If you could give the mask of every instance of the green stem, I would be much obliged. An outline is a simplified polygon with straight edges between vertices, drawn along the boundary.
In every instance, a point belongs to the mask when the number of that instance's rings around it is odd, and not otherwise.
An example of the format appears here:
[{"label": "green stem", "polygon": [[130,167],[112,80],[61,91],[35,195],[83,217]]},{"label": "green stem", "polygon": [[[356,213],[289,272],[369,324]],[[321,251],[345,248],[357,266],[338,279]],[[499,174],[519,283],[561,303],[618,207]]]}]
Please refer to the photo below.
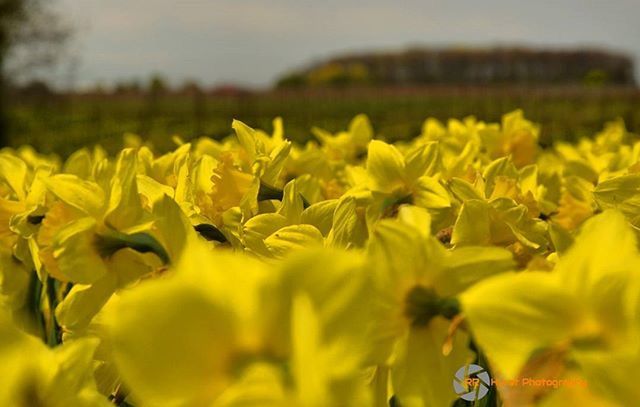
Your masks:
[{"label": "green stem", "polygon": [[[497,389],[495,385],[492,385],[489,389],[488,395],[479,400],[475,400],[473,403],[473,407],[499,407],[501,404],[497,393]],[[494,377],[489,365],[489,363],[483,351],[478,346],[474,339],[472,338],[469,345],[470,349],[476,353],[476,357],[473,363],[483,367],[490,375],[492,377]]]},{"label": "green stem", "polygon": [[48,338],[47,342],[50,347],[55,347],[61,343],[61,332],[60,327],[57,322],[55,316],[55,310],[58,303],[57,298],[57,294],[55,285],[57,281],[48,275],[46,283],[46,294],[48,303],[49,313],[49,321]]},{"label": "green stem", "polygon": [[114,392],[108,398],[111,403],[119,407],[132,406],[125,401],[128,395],[128,392],[124,386],[120,382],[117,386]]},{"label": "green stem", "polygon": [[45,343],[47,342],[44,316],[42,312],[41,304],[42,296],[43,286],[35,270],[31,274],[29,283],[27,304],[28,308],[28,312],[32,319],[29,325],[30,325],[29,330],[33,330],[36,335],[41,337]]},{"label": "green stem", "polygon": [[119,250],[126,248],[130,248],[140,253],[154,253],[162,260],[164,264],[169,264],[170,260],[169,255],[161,244],[151,235],[147,233],[141,232],[130,234],[125,234],[114,229],[102,234],[96,234],[94,238],[94,244],[97,250],[103,258],[107,258],[111,256]]},{"label": "green stem", "polygon": [[[284,198],[284,191],[275,187],[269,185],[262,182],[261,181],[260,185],[257,198],[258,201],[271,200],[278,200],[282,201]],[[302,201],[304,209],[309,208],[310,204],[302,194],[298,194]]]},{"label": "green stem", "polygon": [[194,228],[197,232],[208,241],[217,241],[221,243],[229,242],[224,234],[216,227],[210,224],[202,224],[197,224]]}]

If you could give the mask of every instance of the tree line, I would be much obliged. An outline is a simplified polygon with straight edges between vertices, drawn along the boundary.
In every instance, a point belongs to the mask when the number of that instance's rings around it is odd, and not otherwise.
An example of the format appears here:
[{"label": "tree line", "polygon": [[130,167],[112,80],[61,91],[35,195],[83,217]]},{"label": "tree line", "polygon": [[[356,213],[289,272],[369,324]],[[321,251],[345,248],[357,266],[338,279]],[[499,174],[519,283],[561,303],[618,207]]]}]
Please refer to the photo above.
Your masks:
[{"label": "tree line", "polygon": [[587,84],[635,85],[633,61],[629,56],[597,49],[571,49],[567,50],[514,48],[496,48],[492,49],[411,49],[400,52],[350,54],[336,57],[301,70],[290,72],[279,79],[278,87],[378,84],[392,85],[439,84]]}]

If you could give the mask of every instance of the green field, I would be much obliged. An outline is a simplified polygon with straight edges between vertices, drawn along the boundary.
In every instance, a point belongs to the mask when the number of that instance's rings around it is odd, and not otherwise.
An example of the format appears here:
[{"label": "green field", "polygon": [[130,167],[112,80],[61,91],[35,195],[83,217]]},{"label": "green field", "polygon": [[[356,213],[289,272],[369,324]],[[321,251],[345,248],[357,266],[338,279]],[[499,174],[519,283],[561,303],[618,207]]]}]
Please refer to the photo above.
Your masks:
[{"label": "green field", "polygon": [[542,124],[542,144],[561,139],[571,140],[594,134],[607,121],[622,117],[630,131],[640,132],[640,91],[632,89],[589,88],[475,88],[434,87],[405,89],[338,89],[266,92],[243,95],[225,96],[176,94],[160,96],[69,95],[39,100],[13,101],[10,112],[10,139],[13,146],[31,144],[43,152],[55,152],[64,156],[83,146],[99,143],[111,152],[122,146],[122,134],[129,132],[138,134],[150,142],[161,152],[173,147],[170,135],[179,135],[186,140],[201,136],[220,138],[230,134],[231,119],[237,118],[252,126],[270,130],[272,118],[283,116],[287,138],[297,141],[309,140],[311,124],[333,131],[343,129],[355,114],[364,113],[369,114],[379,138],[390,140],[406,139],[419,134],[423,120],[428,117],[443,119],[451,117],[462,118],[472,114],[485,121],[497,121],[503,113],[520,107],[531,120]]}]

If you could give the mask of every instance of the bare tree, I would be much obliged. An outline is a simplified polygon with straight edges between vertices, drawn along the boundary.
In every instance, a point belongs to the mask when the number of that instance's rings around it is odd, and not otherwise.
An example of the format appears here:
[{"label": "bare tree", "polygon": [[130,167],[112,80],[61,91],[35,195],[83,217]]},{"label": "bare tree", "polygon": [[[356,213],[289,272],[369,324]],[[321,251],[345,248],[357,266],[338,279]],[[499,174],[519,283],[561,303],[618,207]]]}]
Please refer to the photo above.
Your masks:
[{"label": "bare tree", "polygon": [[27,72],[31,72],[45,66],[49,66],[56,62],[60,54],[60,50],[69,37],[70,31],[62,19],[51,7],[51,2],[44,0],[0,0],[0,147],[8,144],[6,109],[6,88],[10,81]]}]

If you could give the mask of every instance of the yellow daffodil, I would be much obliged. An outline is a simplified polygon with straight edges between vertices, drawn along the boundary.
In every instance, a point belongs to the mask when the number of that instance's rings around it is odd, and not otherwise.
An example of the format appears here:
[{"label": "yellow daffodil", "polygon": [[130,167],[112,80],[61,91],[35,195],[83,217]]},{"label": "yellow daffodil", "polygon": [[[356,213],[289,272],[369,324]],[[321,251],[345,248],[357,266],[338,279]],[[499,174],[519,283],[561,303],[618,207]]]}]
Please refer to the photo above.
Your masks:
[{"label": "yellow daffodil", "polygon": [[80,406],[110,406],[108,400],[98,393],[91,371],[92,356],[97,344],[96,340],[86,339],[51,350],[39,340],[20,331],[11,324],[6,316],[0,310],[0,358],[2,362],[0,369],[4,383],[0,387],[0,404],[8,406],[43,406],[60,407],[69,405]]},{"label": "yellow daffodil", "polygon": [[[638,367],[640,362],[638,319],[640,308],[638,298],[640,256],[635,236],[620,212],[608,211],[586,222],[572,247],[561,256],[556,269],[551,272],[532,272],[502,275],[481,282],[461,295],[463,311],[475,338],[492,363],[495,373],[508,379],[518,378],[527,371],[529,364],[557,364],[555,380],[575,373],[585,379],[594,393],[623,405],[633,404],[638,396],[637,388],[622,379],[628,371]],[[528,400],[520,400],[515,403],[521,405]]]},{"label": "yellow daffodil", "polygon": [[[221,140],[202,138],[188,143],[174,136],[175,149],[159,154],[138,135],[124,135],[124,148],[113,157],[100,147],[82,148],[63,161],[54,156],[42,156],[30,146],[0,150],[0,404],[10,406],[384,406],[459,406],[456,372],[471,363],[480,365],[495,381],[485,396],[477,389],[475,406],[633,406],[640,394],[629,374],[640,366],[640,142],[618,119],[593,137],[543,147],[538,145],[539,127],[515,110],[494,124],[474,119],[426,120],[418,138],[390,143],[376,139],[367,116],[356,116],[346,130],[334,134],[314,128],[316,139],[299,146],[285,139],[282,119],[275,118],[271,134],[234,120],[233,133]],[[551,386],[524,386],[523,379],[541,380]],[[390,141],[394,134],[379,134]]]},{"label": "yellow daffodil", "polygon": [[[359,317],[366,314],[367,273],[362,261],[337,252],[316,252],[294,260],[278,270],[242,255],[214,254],[201,244],[194,244],[171,276],[144,283],[124,293],[110,313],[107,323],[115,360],[133,400],[143,399],[150,405],[232,405],[239,400],[253,400],[254,405],[284,405],[288,403],[313,406],[341,404],[357,406],[367,401],[367,389],[364,375],[358,374],[363,358],[354,352],[354,343],[365,343],[365,330],[351,330],[354,323],[362,325],[368,321]],[[313,271],[301,266],[315,261],[316,267]],[[330,292],[337,297],[329,303],[323,301]],[[226,290],[230,281],[236,286],[235,290]],[[202,263],[210,266],[203,270]]]},{"label": "yellow daffodil", "polygon": [[445,355],[443,348],[449,332],[449,323],[446,319],[455,316],[456,303],[454,297],[466,288],[487,276],[509,270],[513,267],[512,255],[507,251],[497,248],[469,247],[448,252],[429,232],[430,218],[424,209],[405,207],[400,209],[400,220],[386,220],[379,222],[367,248],[376,267],[374,277],[374,326],[371,339],[374,344],[373,360],[380,365],[390,364],[393,389],[400,403],[419,406],[447,405],[457,397],[450,390],[450,379],[458,368],[473,359],[468,347],[468,337],[462,333],[455,335],[453,350]]}]

